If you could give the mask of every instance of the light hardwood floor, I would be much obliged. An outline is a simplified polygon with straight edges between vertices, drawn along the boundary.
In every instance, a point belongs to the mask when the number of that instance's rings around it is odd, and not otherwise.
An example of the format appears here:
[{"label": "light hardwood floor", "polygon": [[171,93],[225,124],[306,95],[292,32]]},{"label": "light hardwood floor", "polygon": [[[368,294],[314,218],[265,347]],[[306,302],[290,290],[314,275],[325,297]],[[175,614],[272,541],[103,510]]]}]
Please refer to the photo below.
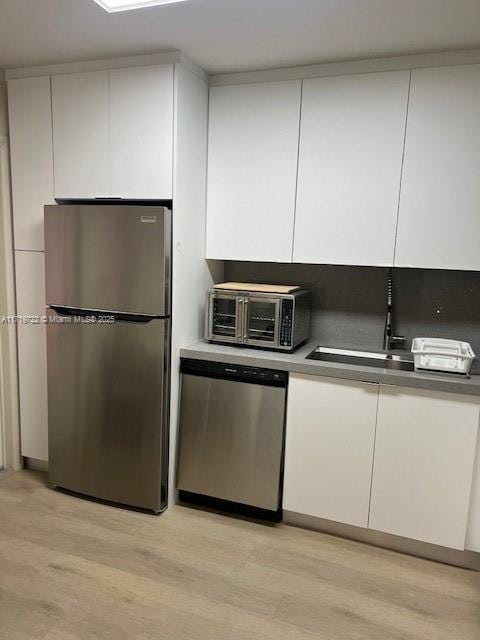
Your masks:
[{"label": "light hardwood floor", "polygon": [[157,517],[121,510],[57,493],[47,488],[44,475],[25,471],[0,478],[0,640],[88,640],[93,639],[142,640],[480,640],[480,574],[419,559],[316,533],[285,526],[268,526],[178,506]]}]

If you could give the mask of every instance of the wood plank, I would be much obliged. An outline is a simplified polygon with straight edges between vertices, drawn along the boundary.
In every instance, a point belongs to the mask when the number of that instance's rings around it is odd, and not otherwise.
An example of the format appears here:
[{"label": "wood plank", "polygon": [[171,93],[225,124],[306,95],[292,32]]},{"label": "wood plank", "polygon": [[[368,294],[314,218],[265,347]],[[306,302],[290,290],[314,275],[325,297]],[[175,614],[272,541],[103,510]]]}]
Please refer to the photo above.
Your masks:
[{"label": "wood plank", "polygon": [[120,640],[278,640],[384,640],[478,640],[480,628],[480,574],[288,526],[272,526],[178,506],[158,517],[117,509],[50,491],[42,474],[25,471],[0,478],[0,640],[93,640],[113,638]]}]

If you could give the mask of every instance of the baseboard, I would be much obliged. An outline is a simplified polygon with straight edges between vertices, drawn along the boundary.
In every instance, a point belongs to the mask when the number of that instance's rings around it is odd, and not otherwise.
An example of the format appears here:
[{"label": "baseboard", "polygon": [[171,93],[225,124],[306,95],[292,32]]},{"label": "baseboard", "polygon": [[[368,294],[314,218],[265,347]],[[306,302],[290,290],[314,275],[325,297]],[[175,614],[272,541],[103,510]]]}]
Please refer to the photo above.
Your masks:
[{"label": "baseboard", "polygon": [[234,515],[275,523],[281,522],[282,518],[282,512],[281,508],[275,511],[267,510],[262,508],[254,507],[208,496],[192,493],[187,491],[179,490],[178,494],[179,504],[184,505],[196,506],[217,512]]},{"label": "baseboard", "polygon": [[283,515],[284,522],[291,525],[309,529],[395,551],[459,567],[480,571],[480,554],[472,551],[461,551],[401,537],[372,530],[336,522],[284,510]]},{"label": "baseboard", "polygon": [[30,470],[39,471],[47,473],[48,471],[48,462],[46,461],[36,459],[32,458],[24,457],[24,464],[25,468]]}]

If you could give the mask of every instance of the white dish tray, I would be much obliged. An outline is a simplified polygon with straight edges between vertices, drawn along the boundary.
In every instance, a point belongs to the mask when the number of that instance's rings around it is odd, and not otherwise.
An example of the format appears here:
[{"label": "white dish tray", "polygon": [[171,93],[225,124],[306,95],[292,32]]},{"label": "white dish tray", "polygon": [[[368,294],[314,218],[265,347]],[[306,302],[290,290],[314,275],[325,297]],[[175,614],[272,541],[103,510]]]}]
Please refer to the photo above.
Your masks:
[{"label": "white dish tray", "polygon": [[415,370],[421,370],[454,373],[464,375],[469,375],[472,363],[475,358],[475,355],[469,343],[455,340],[436,338],[414,338],[411,351],[414,356]]}]

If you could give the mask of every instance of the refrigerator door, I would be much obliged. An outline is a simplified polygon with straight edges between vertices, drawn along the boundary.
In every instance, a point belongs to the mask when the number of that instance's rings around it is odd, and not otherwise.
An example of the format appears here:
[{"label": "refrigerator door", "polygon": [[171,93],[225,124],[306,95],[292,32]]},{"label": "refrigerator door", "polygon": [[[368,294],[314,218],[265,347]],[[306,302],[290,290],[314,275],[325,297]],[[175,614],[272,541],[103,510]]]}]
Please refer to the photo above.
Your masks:
[{"label": "refrigerator door", "polygon": [[160,511],[166,506],[167,492],[168,441],[169,320],[155,319],[148,322],[127,322],[117,321],[113,324],[94,322],[87,316],[80,322],[47,308],[47,314],[51,319],[47,326],[49,437],[49,474],[52,485],[94,497],[136,507]]},{"label": "refrigerator door", "polygon": [[171,239],[170,212],[167,208],[130,205],[90,205],[54,205],[45,207],[45,239],[46,295],[48,305],[159,316],[168,316],[170,312],[170,255]]}]

